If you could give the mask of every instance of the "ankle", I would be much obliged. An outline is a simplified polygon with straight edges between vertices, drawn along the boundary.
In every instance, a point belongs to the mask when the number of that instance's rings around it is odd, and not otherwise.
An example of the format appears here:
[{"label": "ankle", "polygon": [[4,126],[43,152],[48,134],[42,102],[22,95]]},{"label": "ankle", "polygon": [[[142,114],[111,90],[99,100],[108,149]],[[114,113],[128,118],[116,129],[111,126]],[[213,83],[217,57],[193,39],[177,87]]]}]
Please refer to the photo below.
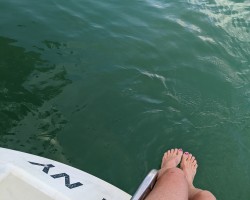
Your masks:
[{"label": "ankle", "polygon": [[184,180],[185,178],[183,171],[179,168],[175,167],[168,168],[170,167],[164,167],[166,168],[161,168],[159,172],[157,180],[158,179],[159,179],[164,176],[167,175],[165,176],[169,176],[169,174],[174,174],[172,173],[177,174],[183,176]]},{"label": "ankle", "polygon": [[196,188],[195,188],[193,184],[188,186],[189,199],[193,199],[194,196],[200,192],[204,191],[203,190]]},{"label": "ankle", "polygon": [[167,170],[171,168],[165,167],[163,169],[162,167],[159,171],[158,175],[158,179],[164,175],[165,173],[166,175]]},{"label": "ankle", "polygon": [[197,191],[190,199],[203,199],[216,200],[216,198],[211,192],[204,190],[198,189],[198,193]]}]

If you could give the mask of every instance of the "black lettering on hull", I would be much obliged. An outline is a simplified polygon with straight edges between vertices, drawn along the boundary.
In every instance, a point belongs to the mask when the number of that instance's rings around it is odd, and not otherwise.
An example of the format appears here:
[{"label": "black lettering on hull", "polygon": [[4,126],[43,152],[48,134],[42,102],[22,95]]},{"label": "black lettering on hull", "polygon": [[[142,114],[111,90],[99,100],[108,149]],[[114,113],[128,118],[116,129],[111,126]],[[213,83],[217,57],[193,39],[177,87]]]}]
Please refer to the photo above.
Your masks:
[{"label": "black lettering on hull", "polygon": [[33,162],[28,162],[34,165],[43,166],[44,167],[43,172],[46,172],[44,173],[48,174],[50,168],[55,167],[55,166],[51,164],[47,164],[46,166],[46,164],[42,164]]},{"label": "black lettering on hull", "polygon": [[69,188],[70,189],[72,189],[76,187],[82,186],[83,184],[79,182],[71,184],[70,183],[70,179],[69,175],[65,173],[63,173],[59,174],[51,175],[51,177],[53,177],[55,179],[63,177],[65,178],[65,186]]},{"label": "black lettering on hull", "polygon": [[[58,178],[64,177],[65,179],[65,186],[69,188],[70,189],[76,188],[82,186],[83,184],[79,182],[73,183],[71,185],[70,180],[70,176],[68,174],[64,173],[60,173],[60,174],[51,175],[51,177],[55,179]],[[29,161],[30,164],[44,167],[42,171],[47,174],[49,173],[50,168],[56,167],[54,165],[50,164],[43,164],[32,162]]]}]

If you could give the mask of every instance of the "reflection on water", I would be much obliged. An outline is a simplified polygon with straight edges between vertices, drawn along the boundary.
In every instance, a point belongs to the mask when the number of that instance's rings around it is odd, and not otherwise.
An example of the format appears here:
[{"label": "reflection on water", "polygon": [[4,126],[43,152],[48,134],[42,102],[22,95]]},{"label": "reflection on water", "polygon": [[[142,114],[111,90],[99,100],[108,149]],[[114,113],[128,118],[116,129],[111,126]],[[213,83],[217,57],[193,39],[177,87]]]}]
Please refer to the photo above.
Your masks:
[{"label": "reflection on water", "polygon": [[249,1],[241,2],[236,2],[228,0],[201,1],[195,0],[189,0],[190,3],[197,7],[204,13],[209,16],[212,21],[218,26],[224,29],[229,35],[238,39],[243,42],[250,42],[250,36],[249,38],[250,28],[250,13],[249,11],[250,7],[250,3]]},{"label": "reflection on water", "polygon": [[[64,86],[71,82],[65,78],[66,74],[65,69],[59,66],[49,64],[49,63],[42,59],[40,54],[35,52],[27,51],[23,48],[15,45],[17,41],[4,37],[0,37],[0,115],[0,146],[10,148],[21,149],[41,155],[50,153],[55,154],[56,151],[61,151],[60,146],[57,141],[57,135],[64,126],[66,121],[56,107],[50,106],[45,107],[44,103],[48,100],[59,94]],[[45,41],[47,46],[56,45],[56,43]]]},{"label": "reflection on water", "polygon": [[[195,0],[188,0],[188,2],[201,12],[208,16],[211,21],[211,23],[215,25],[219,28],[225,31],[226,37],[218,37],[215,42],[221,46],[227,54],[235,58],[239,63],[234,67],[240,68],[238,75],[246,77],[246,72],[249,76],[249,70],[246,64],[250,61],[249,57],[250,49],[250,44],[249,46],[250,39],[249,34],[250,36],[250,11],[249,13],[250,6],[250,2],[246,1],[240,2],[228,0],[217,0],[211,1],[205,0],[201,1]],[[223,35],[221,31],[221,36]]]}]

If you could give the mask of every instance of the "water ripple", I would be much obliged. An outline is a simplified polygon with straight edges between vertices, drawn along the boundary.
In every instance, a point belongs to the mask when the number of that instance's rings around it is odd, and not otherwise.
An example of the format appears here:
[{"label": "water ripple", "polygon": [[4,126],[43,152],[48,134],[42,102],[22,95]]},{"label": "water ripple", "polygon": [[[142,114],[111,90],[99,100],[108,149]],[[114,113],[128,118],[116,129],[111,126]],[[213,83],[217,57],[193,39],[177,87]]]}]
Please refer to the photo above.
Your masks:
[{"label": "water ripple", "polygon": [[210,19],[218,26],[224,29],[229,35],[238,39],[243,42],[250,42],[250,36],[249,38],[250,28],[250,15],[249,10],[250,6],[250,2],[245,2],[237,3],[232,1],[224,0],[216,0],[212,3],[205,1],[189,0],[189,3],[193,4],[193,5],[198,7],[200,11],[209,16]]},{"label": "water ripple", "polygon": [[137,95],[139,94],[135,95],[134,94],[134,98],[140,101],[146,102],[152,104],[162,104],[164,101],[157,99],[155,99],[145,95]]}]

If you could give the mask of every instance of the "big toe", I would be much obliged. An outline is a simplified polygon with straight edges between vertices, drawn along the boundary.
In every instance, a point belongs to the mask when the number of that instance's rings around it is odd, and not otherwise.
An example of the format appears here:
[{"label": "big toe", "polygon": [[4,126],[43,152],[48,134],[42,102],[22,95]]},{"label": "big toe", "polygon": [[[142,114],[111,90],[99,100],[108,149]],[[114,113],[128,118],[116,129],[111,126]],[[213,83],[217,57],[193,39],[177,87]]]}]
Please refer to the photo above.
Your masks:
[{"label": "big toe", "polygon": [[187,162],[189,157],[189,153],[188,152],[184,152],[186,153],[183,153],[182,158],[181,165],[183,168],[184,164],[185,166]]},{"label": "big toe", "polygon": [[177,152],[177,157],[180,162],[183,155],[183,150],[182,149],[178,149]]}]

